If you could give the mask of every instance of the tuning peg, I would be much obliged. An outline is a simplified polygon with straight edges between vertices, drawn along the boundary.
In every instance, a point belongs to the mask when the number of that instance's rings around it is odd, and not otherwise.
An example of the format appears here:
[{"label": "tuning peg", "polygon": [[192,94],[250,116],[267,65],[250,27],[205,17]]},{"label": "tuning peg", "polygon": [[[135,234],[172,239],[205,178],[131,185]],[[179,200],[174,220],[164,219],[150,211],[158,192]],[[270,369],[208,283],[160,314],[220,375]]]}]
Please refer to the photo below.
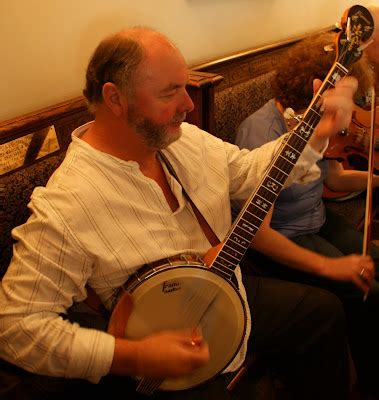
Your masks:
[{"label": "tuning peg", "polygon": [[293,109],[289,107],[284,110],[283,115],[285,119],[293,119],[297,121],[298,122],[300,122],[302,118],[302,115],[296,115]]},{"label": "tuning peg", "polygon": [[284,110],[283,115],[285,119],[289,119],[294,118],[295,114],[294,110],[291,108],[289,107]]},{"label": "tuning peg", "polygon": [[351,19],[350,16],[347,20],[346,33],[346,37],[349,42],[351,41]]}]

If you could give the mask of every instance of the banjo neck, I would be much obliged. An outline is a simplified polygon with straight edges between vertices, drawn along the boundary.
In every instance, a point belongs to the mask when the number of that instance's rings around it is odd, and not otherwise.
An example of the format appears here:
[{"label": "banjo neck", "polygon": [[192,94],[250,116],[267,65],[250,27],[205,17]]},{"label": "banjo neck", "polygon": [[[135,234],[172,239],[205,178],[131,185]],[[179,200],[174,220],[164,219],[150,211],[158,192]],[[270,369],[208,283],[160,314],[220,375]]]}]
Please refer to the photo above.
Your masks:
[{"label": "banjo neck", "polygon": [[310,138],[322,115],[321,104],[321,97],[324,92],[335,85],[337,81],[348,73],[348,69],[338,62],[335,62],[329,73],[300,121],[282,143],[278,151],[269,165],[260,183],[244,205],[221,246],[210,267],[215,269],[227,279],[231,279],[236,268],[242,259],[266,216],[279,194]]}]

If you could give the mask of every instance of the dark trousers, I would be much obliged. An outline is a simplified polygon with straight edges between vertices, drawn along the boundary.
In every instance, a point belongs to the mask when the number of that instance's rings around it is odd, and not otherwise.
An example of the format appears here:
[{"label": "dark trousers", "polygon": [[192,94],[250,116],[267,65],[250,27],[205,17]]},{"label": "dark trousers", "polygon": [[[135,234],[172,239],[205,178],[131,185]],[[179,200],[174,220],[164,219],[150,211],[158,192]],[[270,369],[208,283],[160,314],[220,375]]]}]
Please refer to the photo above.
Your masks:
[{"label": "dark trousers", "polygon": [[[325,290],[304,285],[273,279],[254,277],[247,271],[244,280],[250,303],[252,318],[252,333],[249,340],[249,351],[264,357],[272,373],[281,379],[292,393],[294,399],[311,400],[346,399],[348,388],[347,351],[344,314],[341,303],[336,296]],[[6,400],[43,399],[82,399],[96,394],[108,399],[115,399],[120,396],[126,399],[143,399],[148,398],[135,392],[136,382],[129,377],[105,376],[100,383],[95,385],[85,381],[46,377],[23,372],[22,381],[1,397]],[[255,371],[249,371],[232,392],[227,392],[226,387],[230,375],[221,375],[209,382],[191,390],[176,392],[157,392],[149,398],[156,400],[166,399],[170,400],[189,399],[203,400],[251,399],[256,398],[257,383],[251,377]],[[81,315],[77,318],[84,326],[86,318]],[[104,321],[98,321],[100,327]]]},{"label": "dark trousers", "polygon": [[[370,290],[367,300],[363,303],[363,294],[351,283],[333,281],[303,272],[288,268],[273,261],[261,254],[250,249],[243,262],[253,275],[268,277],[289,281],[308,284],[317,287],[324,288],[338,296],[343,305],[347,323],[347,329],[350,348],[358,377],[358,384],[362,392],[369,392],[379,398],[379,384],[377,378],[376,366],[379,359],[379,349],[378,345],[379,331],[379,283],[378,279],[379,265],[379,250],[378,246],[371,246],[370,253],[374,260],[376,268],[376,278]],[[301,246],[331,257],[338,257],[354,253],[362,254],[363,235],[356,228],[340,216],[327,209],[327,215],[326,222],[318,234],[306,235],[296,237],[291,239]]]}]

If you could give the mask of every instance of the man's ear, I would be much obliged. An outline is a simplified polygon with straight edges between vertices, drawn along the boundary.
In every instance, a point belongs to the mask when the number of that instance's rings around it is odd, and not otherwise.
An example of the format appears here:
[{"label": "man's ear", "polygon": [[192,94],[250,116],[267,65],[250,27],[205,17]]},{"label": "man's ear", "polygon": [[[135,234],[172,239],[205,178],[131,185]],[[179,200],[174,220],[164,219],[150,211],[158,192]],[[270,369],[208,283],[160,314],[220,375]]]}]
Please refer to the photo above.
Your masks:
[{"label": "man's ear", "polygon": [[111,110],[113,114],[119,117],[123,114],[126,106],[126,102],[125,98],[115,84],[110,82],[108,82],[103,85],[102,92],[103,100],[107,107]]}]

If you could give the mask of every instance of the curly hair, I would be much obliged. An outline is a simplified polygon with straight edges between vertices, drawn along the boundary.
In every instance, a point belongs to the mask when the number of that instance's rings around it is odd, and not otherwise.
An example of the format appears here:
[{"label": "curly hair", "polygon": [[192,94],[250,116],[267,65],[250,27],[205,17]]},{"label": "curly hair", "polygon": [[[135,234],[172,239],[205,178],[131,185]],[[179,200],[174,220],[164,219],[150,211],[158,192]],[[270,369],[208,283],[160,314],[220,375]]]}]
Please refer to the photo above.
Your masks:
[{"label": "curly hair", "polygon": [[[317,78],[321,80],[325,79],[333,64],[336,60],[336,53],[335,49],[336,37],[336,32],[328,31],[305,39],[292,46],[286,54],[279,62],[277,66],[277,72],[272,82],[272,88],[274,92],[274,96],[284,108],[290,107],[297,111],[305,109],[311,101],[313,96],[313,80]],[[359,83],[359,88],[356,94],[356,98],[364,97],[374,81],[372,70],[369,65],[365,54],[352,66],[350,74],[356,77]]]},{"label": "curly hair", "polygon": [[124,32],[118,32],[107,37],[99,44],[92,56],[88,65],[86,75],[86,85],[83,93],[86,99],[89,110],[95,113],[98,104],[102,102],[102,88],[105,83],[111,82],[118,86],[125,94],[130,95],[133,89],[133,79],[137,69],[144,57],[144,49],[141,43],[138,39],[138,35],[125,35]]}]

